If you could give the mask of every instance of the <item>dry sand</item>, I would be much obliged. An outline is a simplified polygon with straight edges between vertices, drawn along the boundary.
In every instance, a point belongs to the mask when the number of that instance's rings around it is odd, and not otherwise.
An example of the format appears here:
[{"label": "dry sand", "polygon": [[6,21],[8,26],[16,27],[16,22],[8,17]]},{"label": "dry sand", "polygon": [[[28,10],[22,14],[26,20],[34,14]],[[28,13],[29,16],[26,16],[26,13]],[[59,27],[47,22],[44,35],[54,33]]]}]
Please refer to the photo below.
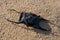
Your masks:
[{"label": "dry sand", "polygon": [[[59,18],[60,16],[59,12],[60,14],[60,0],[0,0],[0,40],[60,40],[60,29],[59,31],[60,27],[59,25],[60,25],[59,21],[60,22]],[[43,31],[39,30],[34,30],[30,29],[30,30],[25,29],[26,25],[22,24],[16,25],[15,23],[15,25],[7,21],[5,18],[7,18],[14,21],[18,21],[19,17],[18,13],[17,13],[13,11],[9,11],[9,9],[14,9],[21,12],[22,11],[26,12],[30,12],[34,13],[38,15],[41,15],[43,18],[53,21],[54,24],[57,24],[55,25],[49,24],[49,26],[50,26],[52,30],[51,30],[53,34],[47,32],[47,33]],[[38,32],[37,33],[37,31],[38,31]]]}]

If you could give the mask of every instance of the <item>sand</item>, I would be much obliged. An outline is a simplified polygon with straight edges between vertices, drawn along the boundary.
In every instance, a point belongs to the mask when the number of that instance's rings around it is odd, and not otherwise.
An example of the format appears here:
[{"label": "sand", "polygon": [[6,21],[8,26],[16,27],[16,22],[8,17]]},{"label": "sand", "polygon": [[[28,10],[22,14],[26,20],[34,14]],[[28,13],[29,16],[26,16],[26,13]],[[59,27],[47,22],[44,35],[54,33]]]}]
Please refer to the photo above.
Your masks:
[{"label": "sand", "polygon": [[[59,21],[60,17],[60,13],[59,15],[60,11],[60,0],[0,0],[0,40],[60,40],[60,19]],[[21,24],[16,25],[18,24],[12,24],[12,23],[7,21],[5,18],[7,18],[14,21],[18,21],[19,17],[19,14],[18,13],[14,11],[10,11],[9,9],[14,9],[20,12],[23,12],[21,11],[26,12],[31,12],[37,15],[39,15],[46,19],[50,20],[51,22],[55,24],[55,25],[50,24],[50,23],[45,26],[49,25],[50,29],[51,27],[51,32],[45,32],[41,30],[31,28],[30,27],[27,31],[26,26],[27,25]],[[45,25],[44,23],[43,25]],[[47,27],[47,29],[48,29],[48,28]],[[29,31],[29,29],[30,29],[30,30]]]}]

